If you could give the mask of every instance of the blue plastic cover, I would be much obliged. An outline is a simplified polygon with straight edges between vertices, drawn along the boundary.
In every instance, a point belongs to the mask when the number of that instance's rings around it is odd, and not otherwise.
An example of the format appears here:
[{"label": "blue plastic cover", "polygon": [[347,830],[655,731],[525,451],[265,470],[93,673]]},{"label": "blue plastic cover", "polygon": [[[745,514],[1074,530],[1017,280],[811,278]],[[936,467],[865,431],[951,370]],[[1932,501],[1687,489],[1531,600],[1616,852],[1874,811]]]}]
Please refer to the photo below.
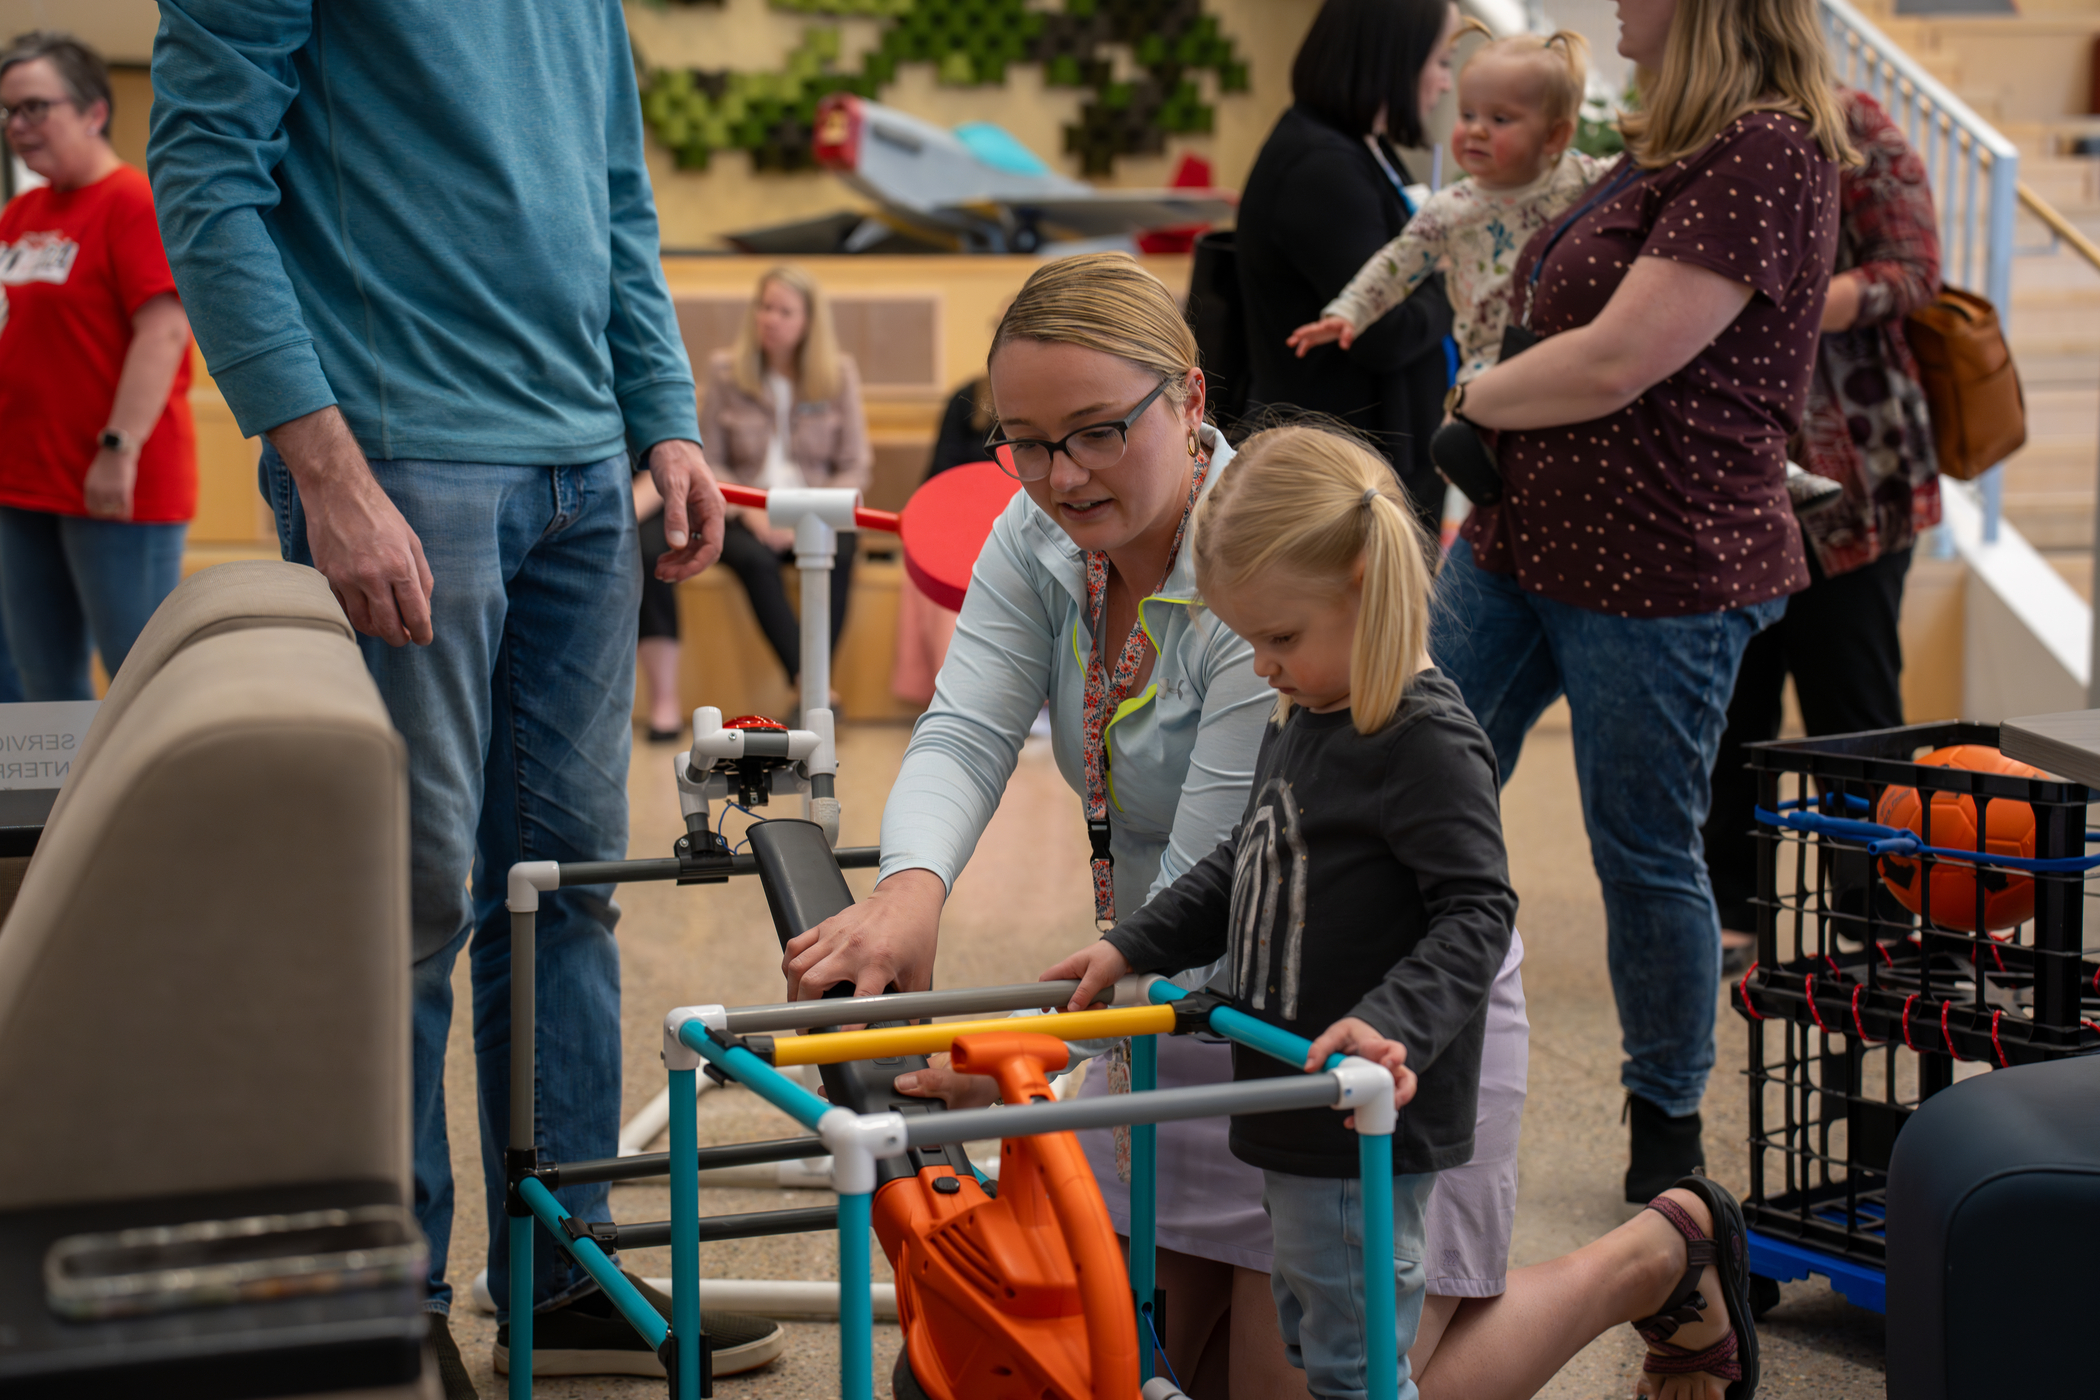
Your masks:
[{"label": "blue plastic cover", "polygon": [[993,168],[1010,173],[1029,176],[1049,175],[1051,171],[1045,162],[1008,131],[996,124],[985,122],[970,122],[954,127],[954,134],[977,160]]}]

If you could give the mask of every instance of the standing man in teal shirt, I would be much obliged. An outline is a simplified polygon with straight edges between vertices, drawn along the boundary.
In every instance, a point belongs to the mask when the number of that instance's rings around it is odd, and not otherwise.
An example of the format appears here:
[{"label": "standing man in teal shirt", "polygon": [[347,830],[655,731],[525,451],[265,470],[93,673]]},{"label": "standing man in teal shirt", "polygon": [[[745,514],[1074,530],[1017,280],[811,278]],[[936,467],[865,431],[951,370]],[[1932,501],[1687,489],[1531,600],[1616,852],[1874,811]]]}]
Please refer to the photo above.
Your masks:
[{"label": "standing man in teal shirt", "polygon": [[[493,1297],[508,1302],[502,1148],[508,1133],[509,971],[504,879],[513,861],[623,859],[637,600],[629,463],[646,463],[664,500],[667,544],[657,576],[679,581],[716,559],[723,535],[723,501],[701,451],[692,376],[662,273],[632,57],[619,0],[164,0],[155,50],[150,167],[166,247],[207,363],[244,433],[265,438],[259,477],[287,556],[322,571],[349,617],[411,757],[415,1205],[432,1250],[430,1309],[444,1318],[453,1188],[442,1081],[456,957],[469,947]],[[541,906],[538,956],[539,1150],[554,1161],[614,1156],[621,1092],[617,907],[606,886],[560,890]],[[537,1372],[664,1374],[654,1354],[557,1250],[535,1251]],[[781,1347],[776,1323],[710,1316],[718,1374],[763,1363]],[[442,1320],[435,1329],[449,1397],[475,1393]],[[608,1219],[605,1186],[559,1191],[573,1215]],[[507,1370],[507,1317],[499,1317],[496,1368]]]}]

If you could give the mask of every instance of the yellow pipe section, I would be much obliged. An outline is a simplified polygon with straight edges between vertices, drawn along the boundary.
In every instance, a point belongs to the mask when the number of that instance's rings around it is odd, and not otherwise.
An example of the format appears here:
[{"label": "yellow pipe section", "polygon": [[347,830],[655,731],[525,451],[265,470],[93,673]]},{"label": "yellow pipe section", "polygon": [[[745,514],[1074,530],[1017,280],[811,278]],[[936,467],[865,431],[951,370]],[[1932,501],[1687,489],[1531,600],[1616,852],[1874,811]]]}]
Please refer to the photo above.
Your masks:
[{"label": "yellow pipe section", "polygon": [[947,1051],[957,1036],[978,1033],[1040,1033],[1067,1040],[1120,1038],[1125,1036],[1171,1032],[1175,1018],[1171,1005],[1095,1010],[1036,1017],[1015,1017],[783,1037],[775,1041],[773,1063],[777,1066],[825,1064]]}]

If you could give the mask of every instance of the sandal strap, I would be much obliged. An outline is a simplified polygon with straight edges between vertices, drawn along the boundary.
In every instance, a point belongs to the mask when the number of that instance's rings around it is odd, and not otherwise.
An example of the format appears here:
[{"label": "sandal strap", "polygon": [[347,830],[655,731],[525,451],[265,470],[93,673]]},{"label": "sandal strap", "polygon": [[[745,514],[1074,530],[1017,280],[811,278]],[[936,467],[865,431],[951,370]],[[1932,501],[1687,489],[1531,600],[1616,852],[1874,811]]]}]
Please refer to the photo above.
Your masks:
[{"label": "sandal strap", "polygon": [[1740,1360],[1737,1334],[1733,1330],[1712,1346],[1697,1352],[1665,1342],[1654,1343],[1660,1350],[1651,1351],[1644,1360],[1644,1373],[1671,1375],[1705,1373],[1726,1381],[1740,1381],[1743,1375]]},{"label": "sandal strap", "polygon": [[1632,1323],[1637,1332],[1651,1344],[1662,1345],[1683,1326],[1700,1320],[1708,1305],[1696,1287],[1704,1269],[1716,1262],[1716,1243],[1701,1233],[1695,1221],[1685,1209],[1665,1196],[1659,1196],[1645,1207],[1664,1217],[1686,1239],[1686,1273],[1657,1313]]}]

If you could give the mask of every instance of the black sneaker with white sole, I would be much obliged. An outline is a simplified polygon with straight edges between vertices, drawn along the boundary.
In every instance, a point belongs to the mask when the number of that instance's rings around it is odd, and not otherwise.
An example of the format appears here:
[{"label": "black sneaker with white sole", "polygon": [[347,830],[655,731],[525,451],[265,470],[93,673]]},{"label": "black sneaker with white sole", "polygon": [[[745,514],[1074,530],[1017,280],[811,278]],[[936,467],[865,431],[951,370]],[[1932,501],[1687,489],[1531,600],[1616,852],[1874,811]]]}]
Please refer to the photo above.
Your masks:
[{"label": "black sneaker with white sole", "polygon": [[[661,1360],[601,1291],[593,1291],[562,1307],[534,1314],[532,1370],[536,1376],[603,1375],[666,1376]],[[719,1377],[753,1370],[773,1360],[784,1350],[785,1331],[777,1321],[746,1314],[703,1311],[701,1321],[712,1351],[712,1373]],[[623,1275],[666,1318],[670,1317],[671,1299],[631,1273]],[[499,1374],[509,1373],[509,1326],[500,1326],[494,1349],[494,1370]]]}]

